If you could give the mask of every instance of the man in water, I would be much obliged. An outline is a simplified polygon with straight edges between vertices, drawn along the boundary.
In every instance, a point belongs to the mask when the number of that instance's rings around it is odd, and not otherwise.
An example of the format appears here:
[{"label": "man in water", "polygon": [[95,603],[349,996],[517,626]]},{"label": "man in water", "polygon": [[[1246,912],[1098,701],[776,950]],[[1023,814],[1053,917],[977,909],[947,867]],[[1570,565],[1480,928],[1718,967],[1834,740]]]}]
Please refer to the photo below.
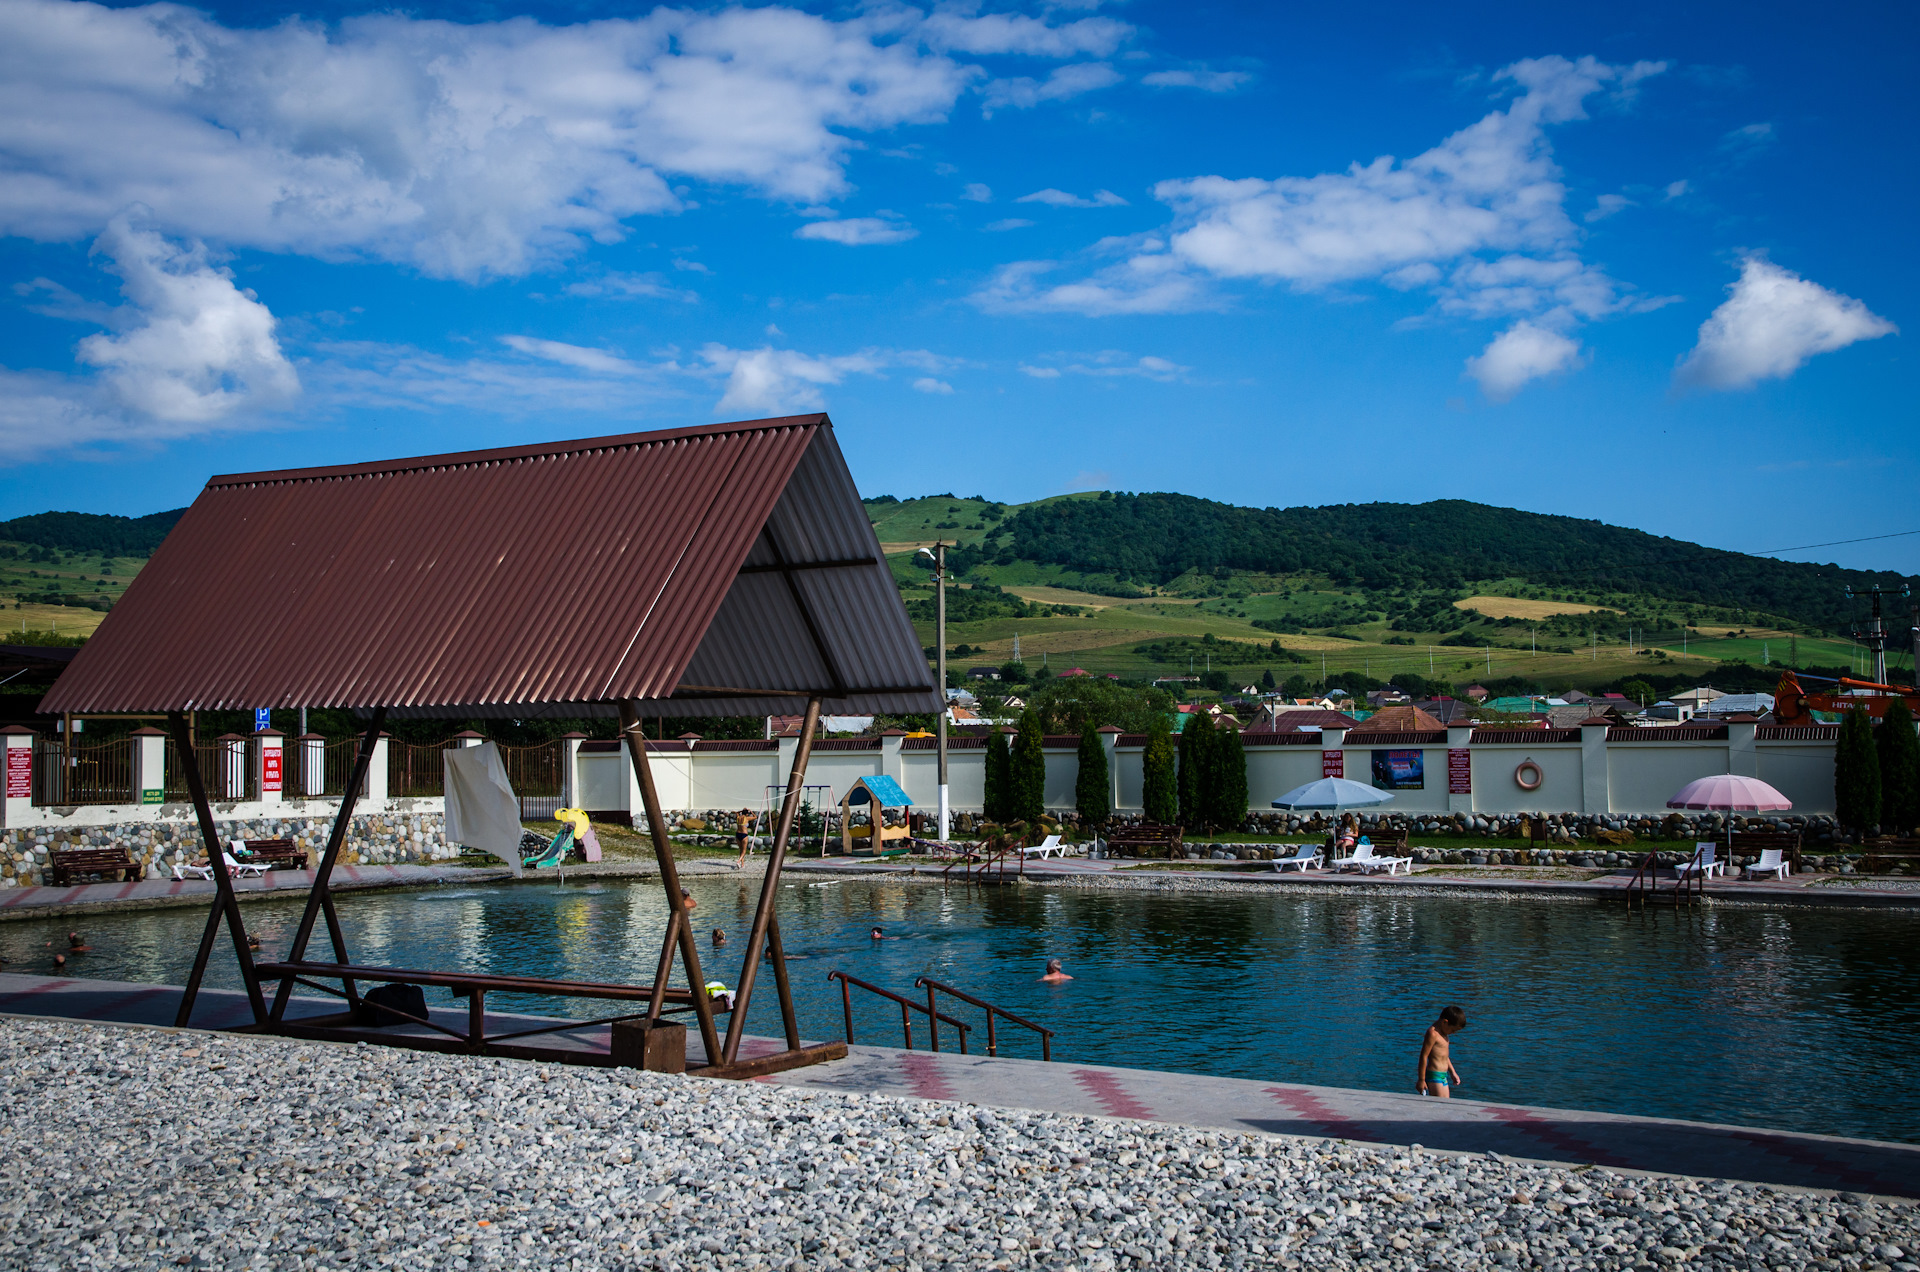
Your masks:
[{"label": "man in water", "polygon": [[683,888],[681,891],[681,901],[683,909],[690,912],[696,908],[698,903],[689,891]]},{"label": "man in water", "polygon": [[1049,960],[1046,966],[1046,972],[1039,980],[1044,983],[1061,983],[1075,979],[1062,971],[1062,960],[1055,958]]},{"label": "man in water", "polygon": [[1455,1004],[1443,1008],[1438,1018],[1425,1034],[1417,1066],[1417,1092],[1449,1099],[1451,1088],[1460,1085],[1462,1081],[1450,1058],[1450,1037],[1465,1026],[1464,1010]]},{"label": "man in water", "polygon": [[712,932],[712,945],[717,948],[723,946],[727,943],[727,936],[723,929],[716,928]]},{"label": "man in water", "polygon": [[76,931],[70,931],[68,935],[70,953],[89,952],[92,948],[86,944],[84,938]]},{"label": "man in water", "polygon": [[890,939],[898,939],[889,937],[884,933],[882,928],[878,926],[873,926],[870,932],[870,939],[876,941]]}]

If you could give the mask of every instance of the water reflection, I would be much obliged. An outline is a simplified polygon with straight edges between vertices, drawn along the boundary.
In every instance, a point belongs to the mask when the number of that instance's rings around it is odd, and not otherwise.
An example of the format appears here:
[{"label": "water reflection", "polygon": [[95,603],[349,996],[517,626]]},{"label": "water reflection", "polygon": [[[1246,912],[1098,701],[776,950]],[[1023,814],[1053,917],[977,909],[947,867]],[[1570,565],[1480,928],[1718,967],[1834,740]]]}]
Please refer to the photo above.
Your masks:
[{"label": "water reflection", "polygon": [[[1056,1056],[1074,1060],[1407,1091],[1420,1032],[1445,1002],[1464,1005],[1471,1024],[1457,1045],[1465,1096],[1920,1141],[1920,1094],[1861,1076],[1904,1071],[1905,1041],[1920,1022],[1911,916],[1896,912],[1712,910],[1635,912],[1578,904],[1334,896],[1146,895],[1046,888],[967,889],[849,882],[781,889],[778,910],[805,1034],[839,1036],[840,993],[824,976],[833,967],[906,993],[921,974],[965,987],[1058,1030]],[[355,961],[638,983],[651,979],[667,914],[657,883],[475,887],[340,898]],[[47,973],[69,927],[80,926],[96,951],[75,958],[68,974],[175,984],[185,976],[206,914],[184,909],[0,925],[0,953],[11,970]],[[689,881],[705,975],[737,986],[757,891],[739,880]],[[270,956],[284,951],[300,915],[297,901],[250,903],[245,914]],[[898,1009],[855,998],[860,1041],[898,1044]],[[499,1008],[593,1015],[601,1003],[499,997]],[[763,976],[748,1025],[755,1033],[779,1033],[771,981]],[[1075,981],[1053,986],[1037,981],[1046,959],[1061,957]],[[212,983],[236,984],[230,948],[222,942]],[[1001,1034],[1009,1053],[1038,1054],[1021,1030]],[[716,926],[732,939],[718,950],[707,939]],[[900,940],[868,940],[875,923]]]}]

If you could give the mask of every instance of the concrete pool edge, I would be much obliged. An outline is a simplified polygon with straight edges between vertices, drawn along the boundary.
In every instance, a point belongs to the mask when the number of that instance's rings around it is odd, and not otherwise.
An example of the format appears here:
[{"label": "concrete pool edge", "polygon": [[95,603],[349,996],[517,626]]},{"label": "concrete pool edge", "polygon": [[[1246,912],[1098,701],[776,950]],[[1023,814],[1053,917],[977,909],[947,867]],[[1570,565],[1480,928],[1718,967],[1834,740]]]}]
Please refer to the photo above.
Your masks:
[{"label": "concrete pool edge", "polygon": [[[1484,1155],[1554,1167],[1591,1167],[1665,1177],[1732,1180],[1771,1187],[1849,1192],[1907,1203],[1920,1198],[1920,1146],[1767,1128],[1458,1099],[1443,1102],[1409,1093],[1329,1087],[1102,1065],[916,1051],[860,1044],[844,1059],[755,1080],[792,1088],[951,1102],[957,1104],[1339,1142],[1377,1149],[1414,1146],[1445,1155]],[[175,986],[0,973],[0,1016],[168,1030],[180,990]],[[245,998],[238,990],[203,989],[203,1023],[185,1030],[244,1037],[210,1025],[246,1016]],[[325,1000],[294,1001],[330,1009]],[[776,1049],[777,1039],[754,1039]]]}]

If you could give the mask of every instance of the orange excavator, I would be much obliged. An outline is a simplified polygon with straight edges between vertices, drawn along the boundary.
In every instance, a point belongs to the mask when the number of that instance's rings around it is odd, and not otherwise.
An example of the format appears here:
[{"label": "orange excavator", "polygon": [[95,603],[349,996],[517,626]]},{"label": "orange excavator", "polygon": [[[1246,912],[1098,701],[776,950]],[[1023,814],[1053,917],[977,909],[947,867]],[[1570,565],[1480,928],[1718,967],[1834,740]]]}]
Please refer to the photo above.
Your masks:
[{"label": "orange excavator", "polygon": [[1920,689],[1879,683],[1848,677],[1835,680],[1807,675],[1805,679],[1835,685],[1835,689],[1810,692],[1802,688],[1800,675],[1790,669],[1783,672],[1775,690],[1774,719],[1781,725],[1801,725],[1815,723],[1812,711],[1845,713],[1856,707],[1864,707],[1873,719],[1881,719],[1893,701],[1904,699],[1910,712],[1920,718]]}]

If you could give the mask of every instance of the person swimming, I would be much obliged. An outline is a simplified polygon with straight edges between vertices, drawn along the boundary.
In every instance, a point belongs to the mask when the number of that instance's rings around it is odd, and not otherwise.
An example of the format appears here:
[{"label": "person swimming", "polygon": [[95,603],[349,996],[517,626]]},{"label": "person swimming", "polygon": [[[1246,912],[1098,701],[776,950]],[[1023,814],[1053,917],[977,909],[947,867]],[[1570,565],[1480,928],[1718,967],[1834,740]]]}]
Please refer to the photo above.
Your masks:
[{"label": "person swimming", "polygon": [[726,945],[728,939],[723,929],[716,928],[712,931],[711,940],[713,946],[718,947]]},{"label": "person swimming", "polygon": [[76,931],[70,931],[68,935],[69,945],[69,953],[90,952],[92,947],[86,944],[84,938]]},{"label": "person swimming", "polygon": [[1046,966],[1046,972],[1039,980],[1046,983],[1060,983],[1075,979],[1062,970],[1062,959],[1055,958],[1049,960]]},{"label": "person swimming", "polygon": [[880,926],[873,926],[870,932],[870,939],[878,941],[878,940],[895,939],[887,937]]},{"label": "person swimming", "polygon": [[683,888],[681,891],[681,900],[682,906],[685,910],[690,912],[697,908],[698,902],[689,891]]}]

